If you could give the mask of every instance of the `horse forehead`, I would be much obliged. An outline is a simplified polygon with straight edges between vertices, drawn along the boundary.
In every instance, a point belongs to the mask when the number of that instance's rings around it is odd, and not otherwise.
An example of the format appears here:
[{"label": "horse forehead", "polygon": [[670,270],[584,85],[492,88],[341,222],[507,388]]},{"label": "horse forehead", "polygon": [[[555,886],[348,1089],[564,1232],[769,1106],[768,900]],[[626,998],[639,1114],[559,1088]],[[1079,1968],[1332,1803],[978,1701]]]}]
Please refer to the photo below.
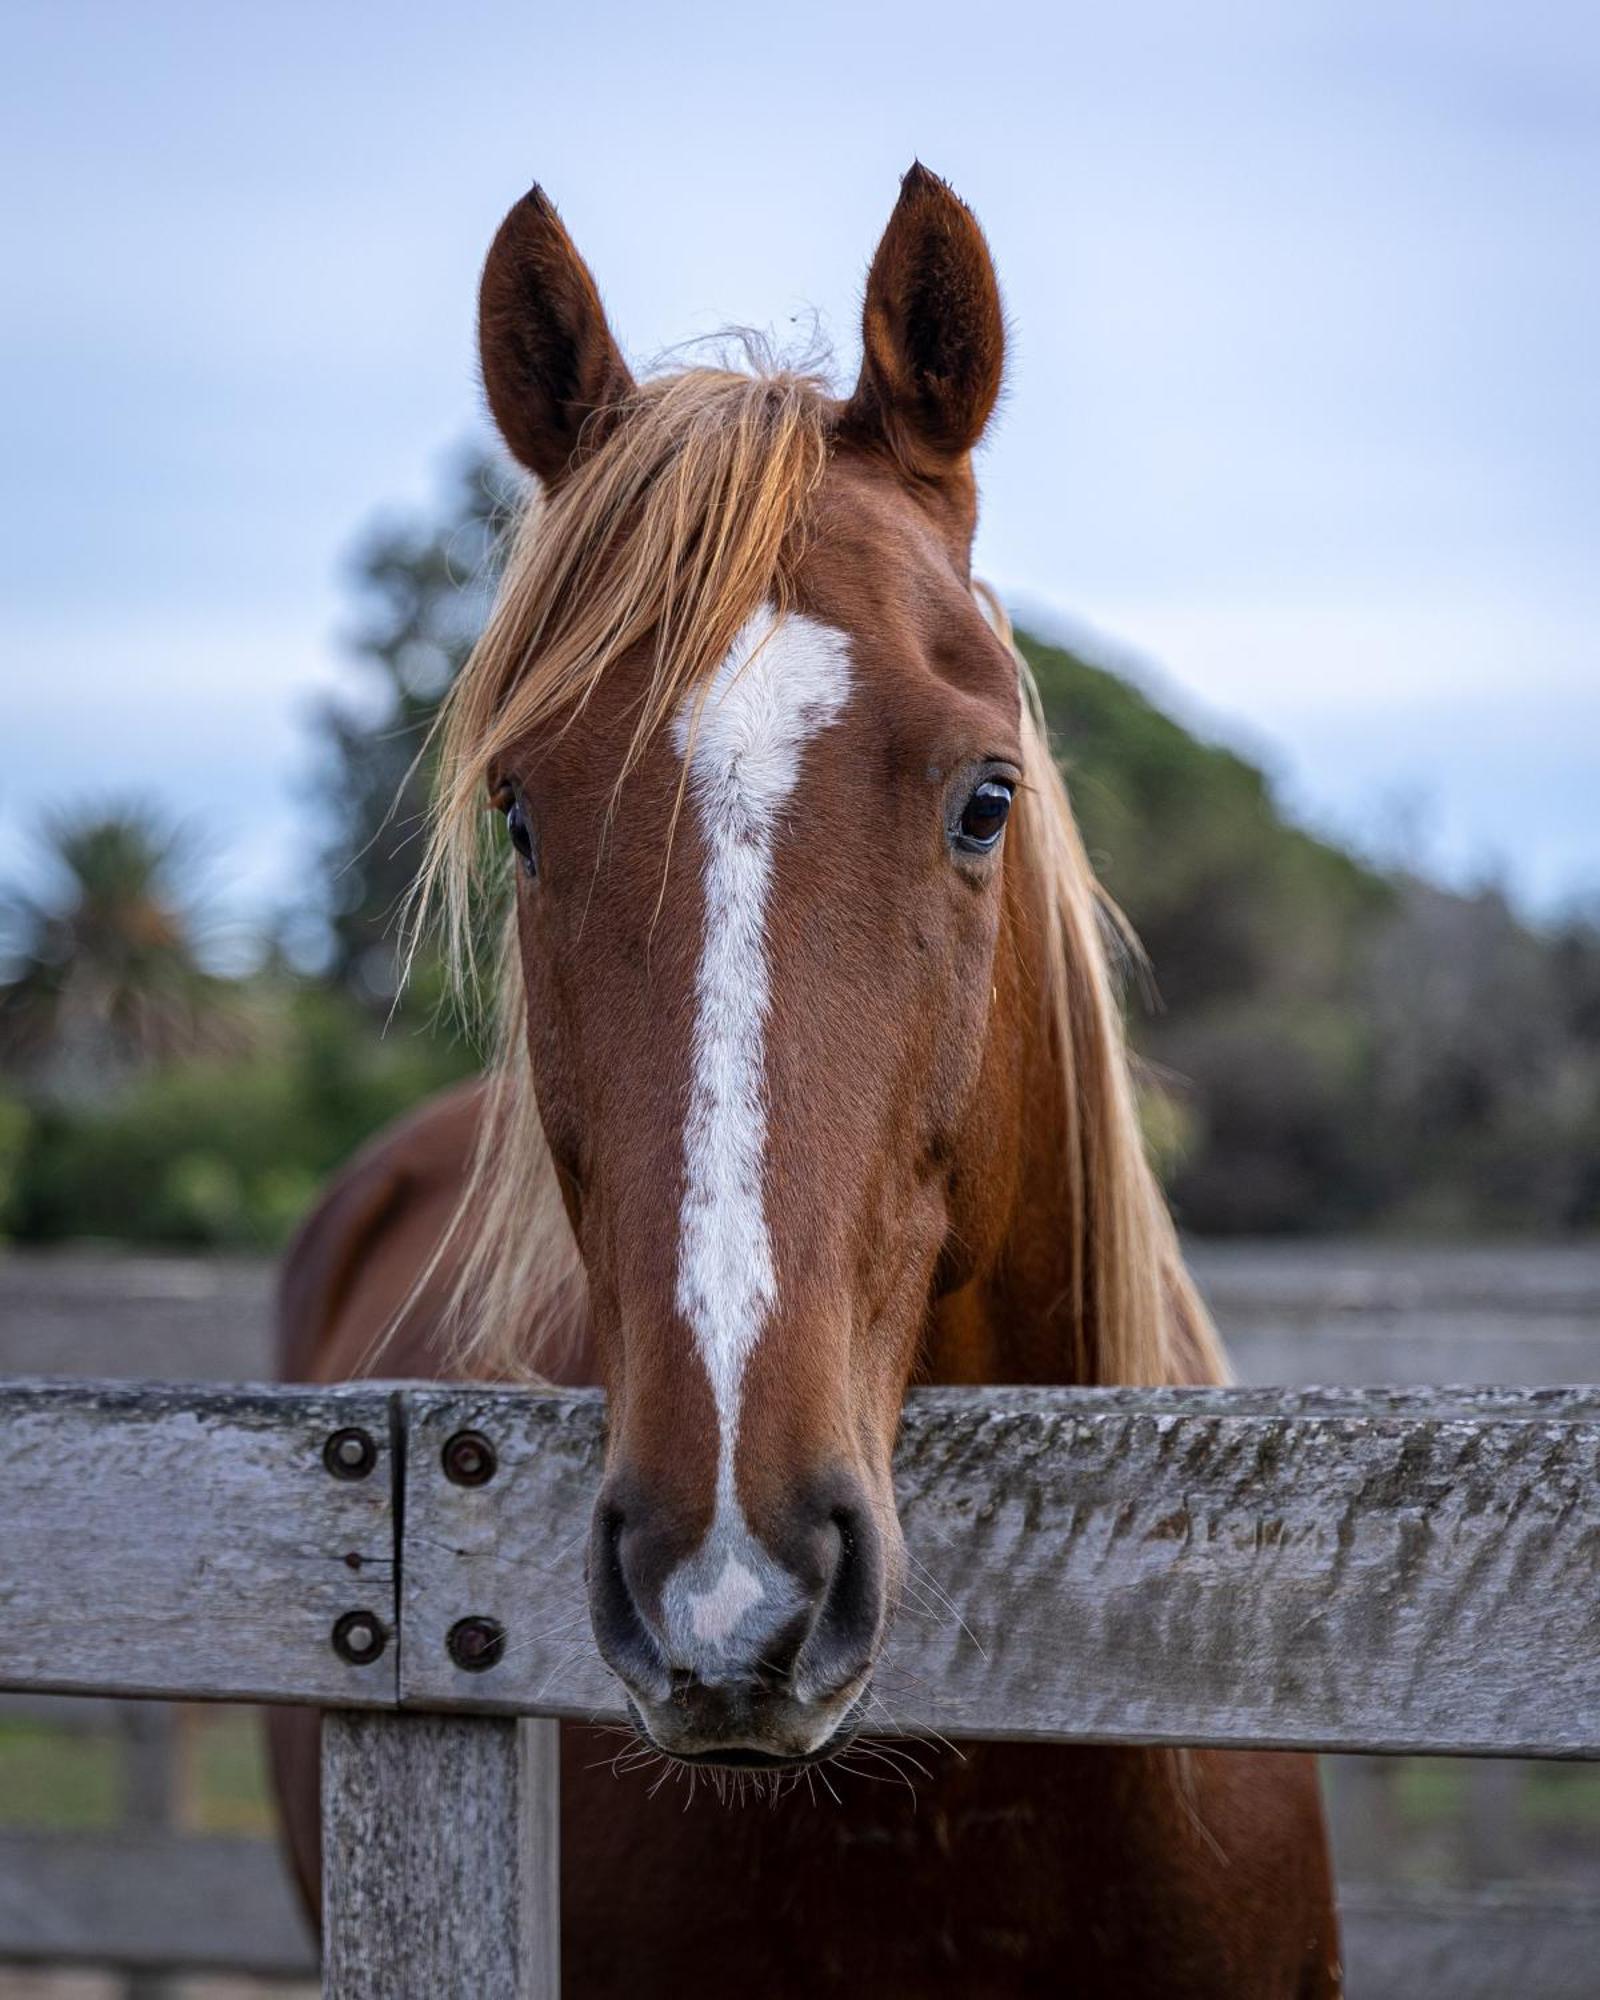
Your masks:
[{"label": "horse forehead", "polygon": [[814,499],[814,516],[819,538],[813,547],[833,546],[855,551],[875,568],[914,570],[930,565],[952,578],[965,576],[976,522],[976,487],[969,482],[926,484],[910,481],[880,453],[846,449],[834,454]]},{"label": "horse forehead", "polygon": [[801,752],[812,737],[836,722],[847,705],[852,685],[850,638],[842,631],[800,611],[781,617],[771,604],[760,607],[745,624],[703,694],[685,702],[674,723],[674,742],[701,786],[764,810],[776,806],[798,781]]},{"label": "horse forehead", "polygon": [[947,534],[894,479],[860,468],[830,476],[797,575],[796,604],[812,618],[849,636],[858,697],[851,719],[857,728],[914,738],[986,726],[982,710],[993,709],[986,727],[1015,728],[1016,664],[974,596],[964,539]]}]

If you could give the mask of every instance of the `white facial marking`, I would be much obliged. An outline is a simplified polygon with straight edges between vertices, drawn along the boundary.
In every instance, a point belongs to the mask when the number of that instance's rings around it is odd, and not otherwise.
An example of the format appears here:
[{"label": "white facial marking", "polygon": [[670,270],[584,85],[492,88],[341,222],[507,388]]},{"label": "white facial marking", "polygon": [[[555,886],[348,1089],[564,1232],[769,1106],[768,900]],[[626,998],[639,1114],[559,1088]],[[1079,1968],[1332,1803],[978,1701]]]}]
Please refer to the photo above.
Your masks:
[{"label": "white facial marking", "polygon": [[762,1600],[764,1593],[761,1583],[730,1550],[726,1556],[721,1574],[712,1589],[690,1596],[691,1624],[696,1637],[720,1647],[737,1626],[746,1611]]},{"label": "white facial marking", "polygon": [[809,739],[836,721],[850,694],[848,642],[843,634],[799,614],[778,619],[770,606],[749,619],[710,684],[696,720],[693,696],[675,724],[679,754],[689,759],[689,792],[706,847],[704,935],[697,977],[692,1084],[685,1130],[685,1191],[681,1215],[676,1304],[692,1331],[711,1385],[720,1431],[714,1522],[700,1550],[669,1579],[663,1605],[674,1655],[720,1651],[747,1613],[768,1598],[779,1613],[796,1589],[751,1533],[736,1499],[734,1464],[744,1366],[778,1296],[763,1194],[766,1141],[765,1030],[771,997],[765,921],[776,845]]}]

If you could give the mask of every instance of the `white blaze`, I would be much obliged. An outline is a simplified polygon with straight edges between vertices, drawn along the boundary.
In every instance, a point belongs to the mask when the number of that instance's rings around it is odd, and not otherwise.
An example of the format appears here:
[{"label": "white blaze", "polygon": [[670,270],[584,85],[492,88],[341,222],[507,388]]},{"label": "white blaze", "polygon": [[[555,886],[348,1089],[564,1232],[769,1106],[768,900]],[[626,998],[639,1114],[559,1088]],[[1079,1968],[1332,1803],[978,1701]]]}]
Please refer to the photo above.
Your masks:
[{"label": "white blaze", "polygon": [[719,1428],[716,1511],[706,1542],[668,1584],[665,1606],[674,1642],[720,1648],[746,1613],[773,1591],[787,1595],[781,1573],[744,1523],[733,1482],[743,1369],[777,1299],[764,1189],[766,1140],[765,1033],[771,995],[766,923],[775,849],[808,740],[837,719],[850,693],[848,643],[843,634],[796,613],[779,620],[769,606],[748,620],[710,684],[696,719],[693,696],[675,722],[679,754],[689,760],[689,793],[706,848],[704,934],[697,976],[692,1080],[684,1143],[684,1186],[675,1302],[693,1334],[712,1388]]}]

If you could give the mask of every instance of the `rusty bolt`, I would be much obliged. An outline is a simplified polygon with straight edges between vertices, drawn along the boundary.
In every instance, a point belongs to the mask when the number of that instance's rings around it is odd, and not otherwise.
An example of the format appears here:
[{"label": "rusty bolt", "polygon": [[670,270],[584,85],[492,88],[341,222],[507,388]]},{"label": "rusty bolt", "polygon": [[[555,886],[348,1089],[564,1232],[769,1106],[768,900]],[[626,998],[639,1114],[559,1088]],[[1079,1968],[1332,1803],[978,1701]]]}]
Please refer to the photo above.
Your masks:
[{"label": "rusty bolt", "polygon": [[323,1452],[323,1462],[329,1473],[338,1479],[354,1481],[366,1478],[374,1468],[377,1458],[377,1447],[371,1435],[363,1429],[350,1427],[337,1430],[326,1441]]},{"label": "rusty bolt", "polygon": [[476,1673],[490,1670],[503,1658],[506,1645],[506,1629],[496,1620],[479,1615],[459,1620],[451,1629],[447,1637],[447,1649],[454,1664],[463,1671]]},{"label": "rusty bolt", "polygon": [[353,1665],[366,1665],[377,1659],[384,1651],[387,1641],[387,1633],[383,1624],[375,1614],[364,1610],[353,1610],[342,1615],[335,1623],[331,1637],[334,1649],[342,1659]]},{"label": "rusty bolt", "polygon": [[496,1473],[498,1461],[494,1447],[484,1435],[474,1430],[464,1430],[453,1435],[445,1444],[442,1451],[443,1470],[452,1483],[465,1487],[477,1487],[486,1484]]}]

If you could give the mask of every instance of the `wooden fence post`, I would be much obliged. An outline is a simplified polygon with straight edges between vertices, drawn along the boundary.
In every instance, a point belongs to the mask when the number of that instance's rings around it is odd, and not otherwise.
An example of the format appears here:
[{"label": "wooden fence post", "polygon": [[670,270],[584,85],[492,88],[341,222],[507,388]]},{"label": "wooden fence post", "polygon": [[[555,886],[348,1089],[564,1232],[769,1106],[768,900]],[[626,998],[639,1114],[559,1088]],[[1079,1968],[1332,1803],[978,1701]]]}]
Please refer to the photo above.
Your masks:
[{"label": "wooden fence post", "polygon": [[[123,1824],[134,1834],[171,1833],[178,1823],[178,1774],[176,1766],[177,1710],[171,1704],[127,1703],[118,1712],[117,1720],[122,1749]],[[163,1971],[133,1971],[123,1983],[122,2000],[174,2000],[175,1986],[171,1978]]]},{"label": "wooden fence post", "polygon": [[323,1890],[323,1992],[326,2000],[443,2000],[443,1996],[505,1996],[505,2000],[555,2000],[559,1987],[558,1724],[440,1715],[336,1712],[324,1718],[322,1760]]}]

